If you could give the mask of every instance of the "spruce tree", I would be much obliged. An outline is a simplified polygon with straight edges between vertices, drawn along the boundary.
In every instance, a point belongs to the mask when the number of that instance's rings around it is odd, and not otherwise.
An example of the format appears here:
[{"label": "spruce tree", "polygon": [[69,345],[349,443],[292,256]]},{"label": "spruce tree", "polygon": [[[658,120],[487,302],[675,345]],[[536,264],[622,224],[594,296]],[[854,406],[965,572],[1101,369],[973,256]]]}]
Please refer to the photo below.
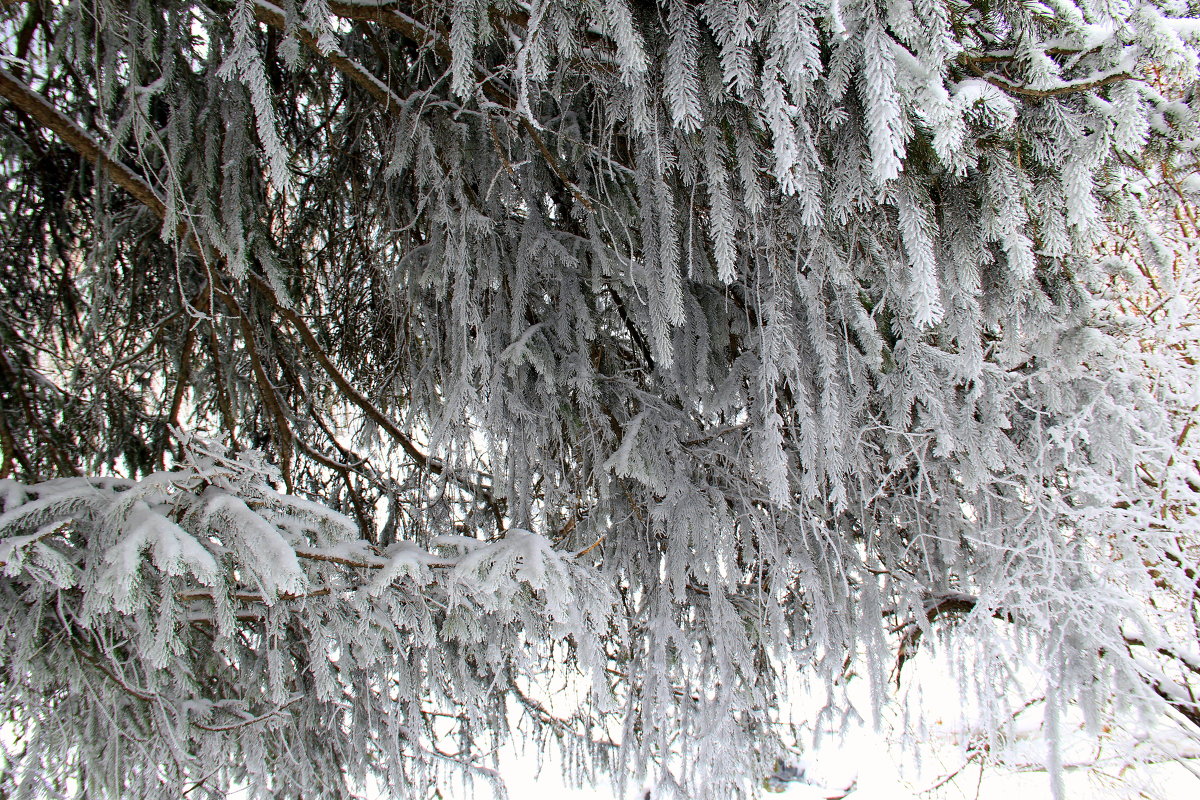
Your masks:
[{"label": "spruce tree", "polygon": [[[0,674],[5,796],[216,798],[237,787],[270,798],[426,797],[461,774],[494,781],[493,749],[515,732],[560,745],[576,768],[655,784],[658,797],[727,798],[750,794],[802,735],[786,716],[789,694],[800,681],[830,697],[811,729],[842,717],[851,672],[883,703],[918,646],[939,634],[970,644],[969,686],[1002,719],[1017,645],[1042,670],[1052,768],[1061,713],[1078,703],[1097,724],[1135,707],[1200,729],[1198,634],[1194,337],[1148,192],[1179,189],[1169,208],[1192,209],[1200,22],[1194,0],[828,0],[423,0],[7,0],[0,11]],[[1102,241],[1115,224],[1135,231],[1136,261],[1180,322],[1150,330],[1120,311],[1135,293]]]}]

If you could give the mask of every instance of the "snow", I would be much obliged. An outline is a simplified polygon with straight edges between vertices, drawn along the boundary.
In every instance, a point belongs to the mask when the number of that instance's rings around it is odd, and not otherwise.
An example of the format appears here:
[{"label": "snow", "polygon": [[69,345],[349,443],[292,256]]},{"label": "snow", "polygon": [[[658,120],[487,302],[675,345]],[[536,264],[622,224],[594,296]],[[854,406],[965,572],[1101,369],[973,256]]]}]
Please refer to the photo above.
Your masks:
[{"label": "snow", "polygon": [[[926,762],[927,768],[948,771],[963,767],[956,777],[939,786],[904,779],[901,765],[915,756],[901,753],[880,737],[868,734],[854,737],[843,746],[826,748],[819,753],[822,781],[811,783],[797,781],[784,784],[781,792],[763,794],[765,800],[776,797],[786,800],[918,800],[925,797],[940,800],[1051,800],[1049,776],[1041,770],[1002,765],[954,762],[939,759]],[[1167,800],[1196,796],[1199,778],[1192,771],[1200,768],[1200,759],[1193,759],[1193,765],[1162,763],[1132,766],[1116,762],[1100,764],[1095,771],[1069,767],[1064,778],[1068,797],[1092,800],[1122,800],[1139,796]],[[610,783],[602,782],[594,786],[576,787],[563,780],[560,762],[531,753],[508,748],[501,754],[500,773],[512,798],[554,798],[564,800],[642,800],[646,787],[633,787],[620,798]],[[451,800],[486,799],[488,794],[477,790],[450,795]]]},{"label": "snow", "polygon": [[1002,129],[1008,128],[1015,122],[1017,115],[1016,105],[1010,97],[997,87],[980,78],[969,78],[958,83],[953,87],[952,92],[955,104],[962,109],[979,109],[986,113]]},{"label": "snow", "polygon": [[249,508],[243,500],[228,494],[218,493],[208,499],[204,514],[207,519],[224,518],[227,526],[247,554],[247,560],[254,568],[255,575],[269,600],[281,594],[299,594],[304,590],[306,583],[305,575],[299,563],[296,552],[284,538],[279,530]]},{"label": "snow", "polygon": [[1200,18],[1164,18],[1163,22],[1183,38],[1196,39],[1200,39]]},{"label": "snow", "polygon": [[1099,48],[1113,41],[1119,29],[1115,21],[1110,19],[1094,23],[1077,22],[1070,35],[1048,40],[1041,45],[1041,49],[1049,49],[1054,48],[1087,51]]},{"label": "snow", "polygon": [[[1019,707],[1000,737],[988,740],[985,716],[954,675],[960,667],[951,651],[930,646],[908,662],[898,701],[885,705],[877,722],[860,721],[839,735],[831,729],[810,738],[804,748],[763,797],[790,800],[917,800],[924,797],[939,800],[1051,800],[1051,779],[1045,767],[1046,748],[1044,704],[1034,701]],[[1087,730],[1081,710],[1071,706],[1063,713],[1063,754],[1066,797],[1111,800],[1140,797],[1168,800],[1196,795],[1200,779],[1200,740],[1162,722],[1145,722],[1133,714],[1125,730],[1112,730],[1099,740]],[[515,743],[501,749],[499,771],[512,798],[551,797],[567,800],[642,800],[648,790],[654,799],[653,783],[632,785],[622,794],[607,780],[579,787],[564,779],[562,761],[550,752],[538,752],[533,742]],[[796,698],[788,713],[797,721],[812,720],[825,701],[824,690]],[[872,701],[866,680],[852,680],[846,700],[862,709]],[[1037,685],[1038,677],[1031,659],[1015,673],[1012,687]],[[449,796],[455,800],[490,797],[478,788]],[[914,737],[904,731],[919,718],[925,731]],[[914,716],[905,721],[899,703],[906,699]],[[1183,756],[1182,762],[1171,762],[1169,755]]]},{"label": "snow", "polygon": [[[1051,800],[1050,778],[1040,761],[1045,751],[1041,712],[1027,713],[1011,732],[1012,743],[986,760],[968,759],[962,745],[973,735],[964,717],[963,700],[943,665],[923,657],[916,666],[916,681],[943,688],[924,696],[927,714],[944,713],[925,740],[905,745],[865,724],[852,729],[844,738],[827,737],[796,762],[792,780],[778,785],[780,792],[763,795],[788,800],[917,800],[921,798],[996,800]],[[1200,744],[1191,744],[1189,764],[1154,761],[1137,765],[1118,752],[1097,751],[1091,738],[1078,731],[1067,745],[1064,780],[1068,797],[1113,800],[1142,796],[1164,800],[1195,796],[1200,782]],[[633,786],[621,797],[607,781],[584,787],[571,786],[563,779],[561,762],[551,756],[509,746],[502,751],[500,772],[512,797],[553,797],[567,800],[641,800],[649,786]],[[1154,741],[1154,733],[1142,729],[1135,734],[1143,742]],[[485,795],[473,794],[450,795],[456,800]],[[1179,745],[1176,735],[1166,741]]]}]

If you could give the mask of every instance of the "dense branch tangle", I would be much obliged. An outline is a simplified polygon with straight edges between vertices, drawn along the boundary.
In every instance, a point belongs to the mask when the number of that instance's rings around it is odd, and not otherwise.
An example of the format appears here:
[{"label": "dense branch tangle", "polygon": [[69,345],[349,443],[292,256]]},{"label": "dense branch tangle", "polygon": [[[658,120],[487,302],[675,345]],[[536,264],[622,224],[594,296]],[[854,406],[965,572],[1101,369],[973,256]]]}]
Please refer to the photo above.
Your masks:
[{"label": "dense branch tangle", "polygon": [[[1118,467],[1161,462],[1178,437],[1121,338],[1092,318],[1083,258],[1101,218],[1095,176],[1121,178],[1153,128],[1161,161],[1196,129],[1193,111],[1172,94],[1195,50],[1150,6],[1114,23],[1005,5],[752,2],[575,3],[153,2],[5,3],[0,118],[0,345],[0,476],[25,484],[79,474],[128,478],[102,506],[21,544],[33,555],[4,564],[8,601],[78,668],[54,685],[88,679],[122,695],[126,714],[187,740],[147,758],[138,791],[218,790],[232,781],[302,797],[351,793],[373,766],[338,761],[371,751],[392,790],[419,793],[440,775],[408,764],[478,764],[494,729],[507,725],[501,695],[563,653],[603,653],[593,694],[561,721],[532,695],[518,697],[544,735],[620,741],[623,763],[700,796],[729,796],[773,764],[787,738],[777,716],[787,656],[827,681],[865,650],[881,687],[891,615],[924,621],[926,598],[968,594],[1023,621],[1071,690],[1071,669],[1153,694],[1138,671],[1094,662],[1128,650],[1112,587],[1137,587],[1146,576],[1087,569],[1111,543],[1089,539],[1087,523],[1113,531],[1154,510],[1162,495]],[[222,577],[187,571],[147,543],[132,549],[147,588],[124,609],[83,580],[45,588],[55,557],[93,576],[138,528],[138,495],[212,554]],[[288,534],[296,585],[255,586],[261,565],[216,526],[236,503]],[[594,591],[595,616],[566,624],[526,559],[550,540],[563,582]],[[456,613],[450,535],[519,555],[474,560],[478,621]],[[421,578],[377,579],[414,545],[435,550]],[[430,753],[435,715],[453,716],[463,753]],[[345,782],[278,769],[306,747]],[[209,777],[203,756],[244,747],[253,760]],[[322,525],[289,528],[293,497],[320,502]],[[361,747],[340,748],[313,732],[335,714]],[[175,725],[197,703],[241,717]],[[107,755],[58,730],[80,765]],[[11,515],[63,486],[14,491]],[[398,697],[407,704],[381,733],[370,715]],[[75,617],[58,619],[32,596],[62,598]],[[88,770],[97,791],[122,792],[111,772]],[[1112,549],[1156,548],[1158,530]],[[164,651],[179,658],[173,684],[162,677]],[[336,658],[312,644],[334,630]],[[314,539],[332,525],[338,545]]]}]

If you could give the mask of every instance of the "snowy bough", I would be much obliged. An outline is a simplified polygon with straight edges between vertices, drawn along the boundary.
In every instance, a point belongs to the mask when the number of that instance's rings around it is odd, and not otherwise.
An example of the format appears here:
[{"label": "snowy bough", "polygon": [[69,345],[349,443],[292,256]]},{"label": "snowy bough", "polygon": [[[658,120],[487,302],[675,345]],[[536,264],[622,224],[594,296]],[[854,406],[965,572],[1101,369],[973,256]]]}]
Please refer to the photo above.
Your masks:
[{"label": "snowy bough", "polygon": [[[716,0],[475,2],[188,0],[8,0],[0,11],[0,446],[0,698],[5,796],[216,797],[240,787],[255,797],[427,796],[459,775],[494,781],[494,749],[516,733],[559,745],[580,777],[599,769],[668,797],[725,798],[749,793],[813,731],[847,719],[847,682],[869,681],[879,707],[915,652],[943,637],[970,647],[963,678],[998,727],[1023,699],[1006,690],[1032,657],[1047,712],[1049,767],[1066,710],[1080,708],[1095,731],[1131,712],[1169,718],[1199,736],[1200,621],[1195,281],[1195,171],[1198,20],[1188,3]],[[829,701],[817,719],[791,720],[787,699],[798,678]]]}]

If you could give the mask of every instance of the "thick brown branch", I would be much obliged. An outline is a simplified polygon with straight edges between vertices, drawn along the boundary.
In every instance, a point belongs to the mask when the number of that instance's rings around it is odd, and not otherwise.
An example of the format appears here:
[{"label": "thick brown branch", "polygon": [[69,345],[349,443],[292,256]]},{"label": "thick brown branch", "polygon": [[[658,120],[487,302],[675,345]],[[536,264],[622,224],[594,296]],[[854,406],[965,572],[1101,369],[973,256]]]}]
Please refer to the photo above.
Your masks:
[{"label": "thick brown branch", "polygon": [[123,188],[160,218],[166,218],[166,206],[146,182],[126,166],[108,156],[89,134],[62,114],[41,96],[5,70],[0,69],[0,94],[39,123],[52,131],[89,161],[101,168],[113,181]]},{"label": "thick brown branch", "polygon": [[[308,30],[298,27],[295,32],[300,41],[313,52],[326,60],[337,69],[383,104],[386,110],[392,113],[398,113],[402,104],[401,99],[394,94],[389,87],[356,62],[337,50],[322,52],[316,37]],[[283,10],[264,0],[254,0],[254,14],[258,20],[280,31],[287,31]]]},{"label": "thick brown branch", "polygon": [[[325,587],[301,594],[279,593],[277,600],[285,602],[317,597],[327,596],[331,594],[331,588]],[[176,595],[176,601],[183,603],[188,603],[200,601],[214,601],[213,592],[206,590],[180,593]],[[255,604],[267,604],[267,599],[264,595],[257,593],[233,593],[228,596],[233,600],[244,603]]]},{"label": "thick brown branch", "polygon": [[986,82],[1011,94],[1036,98],[1047,98],[1088,91],[1122,81],[1139,79],[1127,72],[1114,73],[1095,79],[1064,84],[1046,89],[1037,89],[1013,83],[1002,77],[981,67],[977,59],[962,53],[959,57],[959,62],[970,69],[973,73]]}]

